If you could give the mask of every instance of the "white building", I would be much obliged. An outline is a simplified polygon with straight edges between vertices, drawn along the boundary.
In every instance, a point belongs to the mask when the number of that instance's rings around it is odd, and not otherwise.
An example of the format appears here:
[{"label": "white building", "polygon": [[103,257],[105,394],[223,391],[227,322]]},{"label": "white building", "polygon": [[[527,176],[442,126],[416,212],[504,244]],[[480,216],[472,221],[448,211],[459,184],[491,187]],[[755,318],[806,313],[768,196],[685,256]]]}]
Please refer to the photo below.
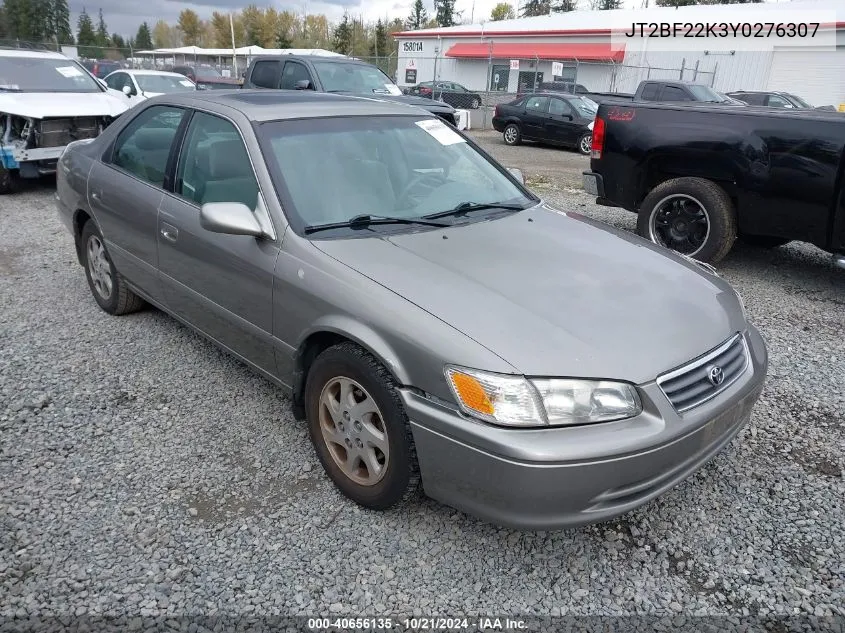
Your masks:
[{"label": "white building", "polygon": [[[573,80],[593,91],[634,92],[641,79],[680,79],[705,83],[719,91],[744,90],[781,90],[797,94],[816,106],[845,104],[845,0],[798,0],[782,3],[664,7],[636,10],[580,11],[527,18],[397,33],[398,55],[397,83],[403,86],[435,80],[456,82],[471,90],[511,93],[532,88],[536,83]],[[677,24],[676,32],[666,37],[626,37],[636,23],[645,23],[645,34]],[[706,25],[716,27],[709,34]]]}]

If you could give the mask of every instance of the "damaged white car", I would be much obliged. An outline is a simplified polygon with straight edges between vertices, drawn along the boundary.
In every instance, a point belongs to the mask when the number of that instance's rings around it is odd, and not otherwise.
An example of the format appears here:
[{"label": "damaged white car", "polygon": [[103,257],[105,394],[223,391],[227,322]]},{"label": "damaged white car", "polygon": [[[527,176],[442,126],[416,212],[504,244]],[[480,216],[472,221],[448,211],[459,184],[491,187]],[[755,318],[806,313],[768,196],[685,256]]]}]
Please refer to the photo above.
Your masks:
[{"label": "damaged white car", "polygon": [[127,109],[127,105],[112,95],[77,62],[59,53],[16,49],[12,50],[0,50],[0,122],[2,133],[0,148],[0,194],[12,193],[18,178],[35,178],[55,172],[57,160],[70,142],[97,137],[110,123]]}]

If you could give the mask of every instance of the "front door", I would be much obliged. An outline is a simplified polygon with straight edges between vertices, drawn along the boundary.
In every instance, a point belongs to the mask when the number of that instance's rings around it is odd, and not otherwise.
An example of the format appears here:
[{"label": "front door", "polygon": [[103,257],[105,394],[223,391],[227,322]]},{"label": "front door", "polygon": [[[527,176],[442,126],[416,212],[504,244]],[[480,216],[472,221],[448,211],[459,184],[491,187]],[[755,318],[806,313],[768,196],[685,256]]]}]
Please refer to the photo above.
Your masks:
[{"label": "front door", "polygon": [[279,243],[272,239],[215,233],[205,230],[200,223],[200,208],[206,202],[235,202],[244,204],[255,212],[263,211],[263,200],[241,134],[232,122],[209,113],[195,112],[190,121],[177,165],[173,193],[166,193],[161,205],[158,230],[159,270],[168,308],[226,347],[268,373],[276,374],[272,333],[272,301],[274,265],[279,251]]},{"label": "front door", "polygon": [[119,133],[111,153],[103,163],[96,162],[89,177],[89,202],[99,223],[110,255],[117,271],[156,301],[162,299],[157,270],[157,218],[159,206],[164,194],[163,190],[168,161],[179,126],[186,113],[184,109],[166,105],[147,107]]},{"label": "front door", "polygon": [[580,134],[580,126],[576,120],[576,114],[567,101],[563,99],[553,97],[550,98],[549,113],[546,120],[547,138],[553,142],[568,145],[572,145],[576,143]]},{"label": "front door", "polygon": [[535,139],[545,139],[546,135],[546,118],[548,113],[549,103],[549,98],[545,96],[533,96],[527,98],[525,102],[523,119],[522,132],[523,137]]}]

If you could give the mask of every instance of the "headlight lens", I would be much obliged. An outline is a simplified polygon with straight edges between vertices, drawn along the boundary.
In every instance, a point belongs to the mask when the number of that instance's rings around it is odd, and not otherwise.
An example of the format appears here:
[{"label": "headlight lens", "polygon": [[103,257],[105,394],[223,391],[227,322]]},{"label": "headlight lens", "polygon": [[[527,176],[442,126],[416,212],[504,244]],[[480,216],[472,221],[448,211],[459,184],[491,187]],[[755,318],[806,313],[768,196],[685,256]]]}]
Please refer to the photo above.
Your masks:
[{"label": "headlight lens", "polygon": [[539,379],[529,380],[521,376],[502,375],[450,366],[445,369],[448,382],[462,411],[468,415],[499,425],[521,427],[562,426],[619,420],[637,415],[643,410],[634,386],[619,382],[566,379]]}]

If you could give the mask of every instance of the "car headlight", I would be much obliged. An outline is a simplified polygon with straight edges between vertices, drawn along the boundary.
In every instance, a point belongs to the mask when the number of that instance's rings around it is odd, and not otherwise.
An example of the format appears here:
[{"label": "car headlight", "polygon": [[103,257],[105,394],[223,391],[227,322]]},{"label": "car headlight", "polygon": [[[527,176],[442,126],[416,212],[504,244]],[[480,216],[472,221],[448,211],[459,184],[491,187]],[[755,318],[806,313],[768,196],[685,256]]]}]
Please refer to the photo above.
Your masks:
[{"label": "car headlight", "polygon": [[622,382],[571,379],[530,379],[520,376],[496,374],[447,365],[446,374],[449,384],[461,410],[467,415],[498,425],[520,427],[566,426],[617,420],[636,416],[643,410],[636,389],[631,385]]}]

